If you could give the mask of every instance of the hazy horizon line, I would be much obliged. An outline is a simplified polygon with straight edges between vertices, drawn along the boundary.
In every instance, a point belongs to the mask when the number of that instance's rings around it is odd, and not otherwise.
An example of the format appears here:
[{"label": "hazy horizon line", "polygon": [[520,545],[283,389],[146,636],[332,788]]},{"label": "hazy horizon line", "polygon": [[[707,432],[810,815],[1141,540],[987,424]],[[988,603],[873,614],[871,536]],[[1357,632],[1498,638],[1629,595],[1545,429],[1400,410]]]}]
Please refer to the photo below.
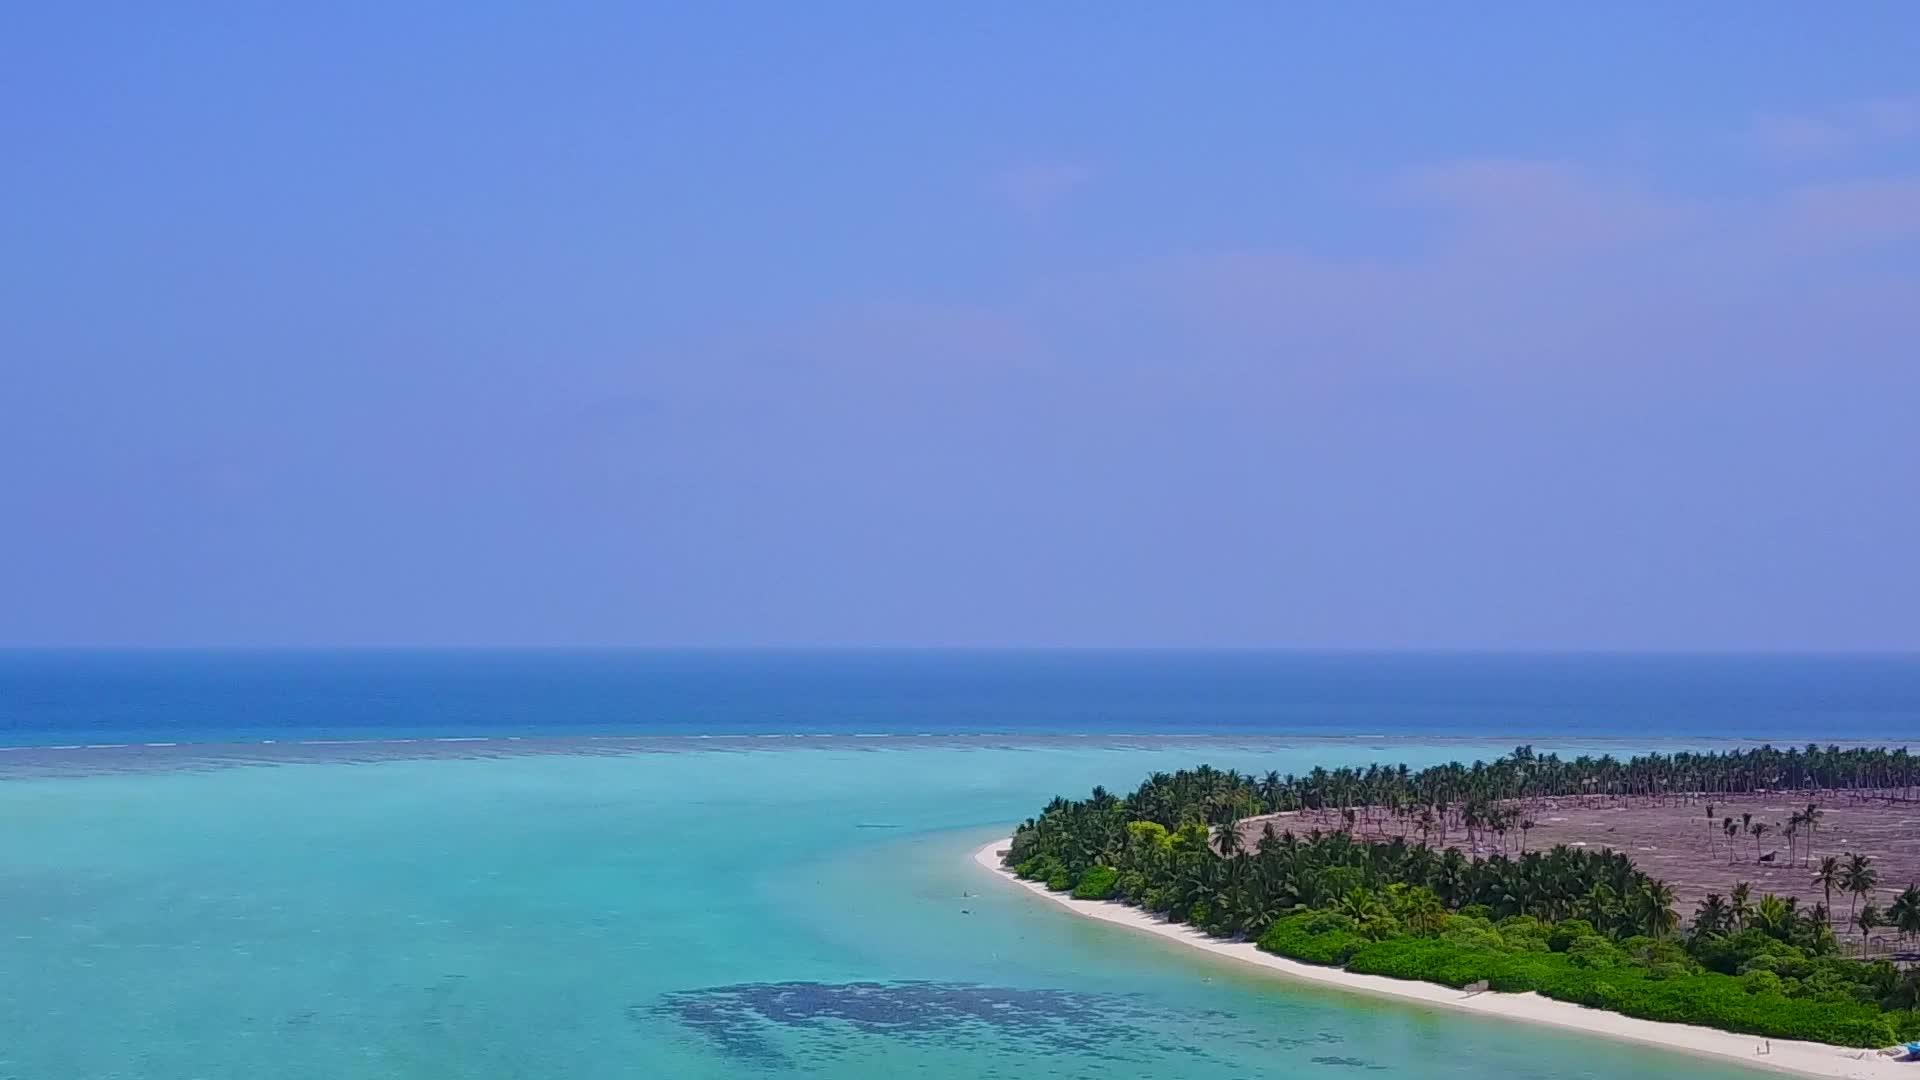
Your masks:
[{"label": "hazy horizon line", "polygon": [[352,643],[300,644],[256,643],[80,643],[26,644],[0,643],[0,654],[55,653],[543,653],[767,654],[944,653],[962,654],[1073,653],[1257,654],[1319,656],[1557,656],[1686,657],[1857,657],[1920,658],[1920,648],[1885,647],[1599,646],[1487,646],[1072,644],[888,644],[857,643],[809,644],[545,644],[531,643],[442,644],[430,643],[380,644]]}]

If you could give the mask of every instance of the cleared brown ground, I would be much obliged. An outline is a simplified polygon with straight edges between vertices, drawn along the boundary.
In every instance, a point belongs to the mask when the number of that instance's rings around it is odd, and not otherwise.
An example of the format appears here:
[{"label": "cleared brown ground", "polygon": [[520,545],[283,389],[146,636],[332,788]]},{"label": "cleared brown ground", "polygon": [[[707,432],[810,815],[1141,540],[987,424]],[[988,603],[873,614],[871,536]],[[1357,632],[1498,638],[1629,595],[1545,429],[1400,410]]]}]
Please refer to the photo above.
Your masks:
[{"label": "cleared brown ground", "polygon": [[[1690,922],[1696,903],[1708,893],[1728,894],[1737,881],[1750,882],[1755,903],[1764,893],[1798,897],[1803,907],[1826,900],[1823,889],[1811,881],[1823,856],[1858,852],[1872,857],[1880,882],[1870,901],[1883,909],[1901,889],[1920,880],[1920,803],[1854,800],[1844,795],[1824,794],[1818,803],[1823,816],[1810,840],[1804,827],[1796,837],[1790,866],[1783,828],[1789,815],[1806,807],[1806,794],[1714,797],[1711,828],[1704,804],[1646,798],[1529,800],[1526,811],[1537,824],[1523,839],[1527,851],[1561,844],[1609,847],[1628,855],[1642,871],[1671,885],[1683,922]],[[1249,848],[1258,840],[1265,822],[1272,819],[1277,830],[1339,829],[1344,823],[1339,812],[1271,815],[1241,822],[1241,832]],[[1457,826],[1446,836],[1446,845],[1483,857],[1500,850],[1517,857],[1523,849],[1521,830],[1512,828],[1502,844],[1489,834],[1476,849]],[[1421,838],[1414,821],[1382,813],[1370,821],[1356,819],[1355,833],[1375,840],[1404,834],[1415,843]],[[1754,837],[1742,834],[1729,849],[1720,821],[1730,815],[1738,825],[1742,812],[1775,827],[1760,841],[1758,855],[1774,854],[1771,862],[1757,862]],[[1847,943],[1858,941],[1858,932],[1847,924],[1849,897],[1836,889],[1832,902],[1836,930]],[[1880,930],[1877,952],[1898,948],[1897,937]],[[1440,847],[1438,832],[1429,839]]]}]

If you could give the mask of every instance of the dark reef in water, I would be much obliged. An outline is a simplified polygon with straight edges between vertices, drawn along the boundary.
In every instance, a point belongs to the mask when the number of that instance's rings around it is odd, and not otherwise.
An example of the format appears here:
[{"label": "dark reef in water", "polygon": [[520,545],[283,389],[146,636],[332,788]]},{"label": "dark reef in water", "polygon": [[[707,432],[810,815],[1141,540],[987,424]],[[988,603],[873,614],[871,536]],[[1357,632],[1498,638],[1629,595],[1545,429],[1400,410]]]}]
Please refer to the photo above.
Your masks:
[{"label": "dark reef in water", "polygon": [[668,993],[653,1010],[705,1036],[729,1056],[772,1065],[786,1060],[767,1035],[774,1028],[822,1035],[841,1029],[868,1035],[885,1035],[913,1042],[934,1043],[991,1030],[1038,1053],[1100,1054],[1111,1042],[1137,1036],[1136,1025],[1148,1018],[1147,1012],[1118,997],[952,983],[914,981],[831,984],[804,982],[739,984]]},{"label": "dark reef in water", "polygon": [[[922,1045],[979,1049],[983,1035],[1020,1054],[1085,1056],[1105,1060],[1123,1060],[1142,1052],[1208,1056],[1194,1045],[1169,1044],[1161,1033],[1173,1017],[1133,996],[1074,993],[1060,990],[1011,988],[952,982],[908,981],[828,984],[813,982],[749,983],[678,991],[663,995],[656,1005],[629,1009],[635,1022],[666,1018],[702,1036],[731,1059],[767,1066],[789,1064],[788,1049],[808,1055],[846,1050],[846,1035],[882,1036]],[[1178,1016],[1188,1023],[1217,1024],[1231,1031],[1231,1018],[1212,1011]],[[1266,1040],[1296,1046],[1296,1039]]]}]

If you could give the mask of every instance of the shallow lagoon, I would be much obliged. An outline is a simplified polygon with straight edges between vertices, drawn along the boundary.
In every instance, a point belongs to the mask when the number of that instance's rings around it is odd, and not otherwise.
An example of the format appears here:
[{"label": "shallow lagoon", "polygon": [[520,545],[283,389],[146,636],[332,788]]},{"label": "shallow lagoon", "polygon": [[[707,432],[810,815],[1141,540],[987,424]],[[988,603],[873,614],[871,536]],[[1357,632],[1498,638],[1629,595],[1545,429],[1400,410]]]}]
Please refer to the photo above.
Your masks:
[{"label": "shallow lagoon", "polygon": [[980,873],[967,856],[1055,793],[1130,787],[1149,771],[1199,763],[1283,772],[1343,761],[1428,761],[1496,755],[1510,744],[1392,745],[1351,740],[1227,740],[1135,749],[1001,741],[991,747],[890,748],[403,757],[215,768],[182,750],[182,768],[17,777],[0,784],[0,916],[10,943],[0,958],[0,1076],[64,1078],[818,1076],[1224,1077],[1326,1075],[1399,1068],[1424,1076],[1608,1077],[1752,1075],[1651,1050],[1285,984],[1068,914]]}]

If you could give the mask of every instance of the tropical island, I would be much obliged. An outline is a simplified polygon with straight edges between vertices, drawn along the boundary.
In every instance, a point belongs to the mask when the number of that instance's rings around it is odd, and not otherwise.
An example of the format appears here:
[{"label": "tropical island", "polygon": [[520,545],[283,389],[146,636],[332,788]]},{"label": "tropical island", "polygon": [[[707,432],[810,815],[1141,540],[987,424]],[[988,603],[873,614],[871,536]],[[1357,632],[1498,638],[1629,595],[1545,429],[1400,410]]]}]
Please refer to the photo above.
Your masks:
[{"label": "tropical island", "polygon": [[993,850],[1008,872],[1062,897],[1139,909],[1127,914],[1327,970],[1501,994],[1524,993],[1644,1020],[1850,1048],[1892,1048],[1920,1036],[1920,804],[1920,760],[1905,749],[1819,748],[1564,759],[1523,747],[1496,761],[1421,768],[1372,766],[1259,777],[1206,767],[1154,775],[1124,798],[1098,788],[1082,801],[1057,798]]}]

